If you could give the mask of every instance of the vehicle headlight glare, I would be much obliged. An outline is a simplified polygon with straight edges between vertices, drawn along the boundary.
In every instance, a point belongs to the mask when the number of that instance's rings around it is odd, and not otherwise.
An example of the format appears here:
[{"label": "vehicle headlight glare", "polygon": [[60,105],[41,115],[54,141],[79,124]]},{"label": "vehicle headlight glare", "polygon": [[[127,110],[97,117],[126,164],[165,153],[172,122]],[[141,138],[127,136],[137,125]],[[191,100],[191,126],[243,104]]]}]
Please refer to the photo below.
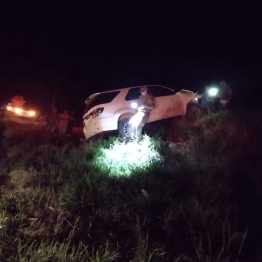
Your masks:
[{"label": "vehicle headlight glare", "polygon": [[35,116],[35,111],[29,111],[29,116]]},{"label": "vehicle headlight glare", "polygon": [[16,114],[21,114],[22,113],[22,109],[20,108],[15,108],[14,110]]}]

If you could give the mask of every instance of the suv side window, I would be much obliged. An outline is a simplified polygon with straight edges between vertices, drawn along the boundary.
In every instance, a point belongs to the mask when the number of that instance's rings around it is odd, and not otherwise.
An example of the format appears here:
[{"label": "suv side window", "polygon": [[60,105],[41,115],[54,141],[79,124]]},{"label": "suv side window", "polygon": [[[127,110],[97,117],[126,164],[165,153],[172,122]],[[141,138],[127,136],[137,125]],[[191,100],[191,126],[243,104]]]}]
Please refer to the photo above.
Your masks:
[{"label": "suv side window", "polygon": [[86,112],[93,107],[98,106],[96,105],[109,103],[121,92],[119,91],[114,91],[112,92],[102,93],[92,98],[92,99],[88,105],[87,106],[85,110],[85,112]]},{"label": "suv side window", "polygon": [[140,87],[136,87],[138,88],[133,88],[129,89],[129,90],[125,98],[126,101],[133,100],[137,100],[141,94],[140,91]]},{"label": "suv side window", "polygon": [[151,92],[153,96],[156,97],[167,96],[176,94],[171,90],[170,90],[167,88],[160,86],[152,86],[148,88],[150,94]]}]

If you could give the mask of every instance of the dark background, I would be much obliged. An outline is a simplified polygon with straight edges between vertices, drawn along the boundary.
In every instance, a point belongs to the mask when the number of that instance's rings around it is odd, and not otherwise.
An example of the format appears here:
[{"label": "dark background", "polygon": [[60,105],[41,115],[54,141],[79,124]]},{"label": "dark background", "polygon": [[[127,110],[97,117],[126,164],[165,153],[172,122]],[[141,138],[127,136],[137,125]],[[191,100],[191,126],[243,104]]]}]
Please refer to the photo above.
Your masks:
[{"label": "dark background", "polygon": [[50,108],[55,88],[57,87],[57,97],[56,104],[60,110],[73,109],[82,114],[86,97],[95,92],[123,87],[147,84],[161,84],[177,90],[182,88],[202,92],[205,84],[217,82],[224,78],[234,89],[234,103],[248,106],[259,107],[260,101],[262,42],[261,25],[259,7],[249,4],[242,5],[238,3],[216,2],[206,3],[174,2],[169,5],[162,3],[144,5],[126,1],[123,5],[99,2],[92,4],[81,5],[74,2],[60,4],[47,1],[40,3],[40,1],[10,1],[1,5],[0,64],[0,102],[4,103],[17,94],[23,95],[27,104],[46,111]]}]

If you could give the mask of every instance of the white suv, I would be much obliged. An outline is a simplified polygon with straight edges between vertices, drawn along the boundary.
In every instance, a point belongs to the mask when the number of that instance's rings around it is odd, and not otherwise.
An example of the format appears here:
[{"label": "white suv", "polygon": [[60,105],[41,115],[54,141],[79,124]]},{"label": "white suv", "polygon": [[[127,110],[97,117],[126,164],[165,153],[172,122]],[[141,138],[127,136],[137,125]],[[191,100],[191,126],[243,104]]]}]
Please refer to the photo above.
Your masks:
[{"label": "white suv", "polygon": [[[132,103],[136,102],[140,95],[140,86],[136,86],[98,93],[96,93],[87,98],[85,102],[86,106],[85,112],[83,117],[84,133],[86,140],[99,133],[106,131],[118,130],[121,136],[127,138],[129,137],[129,119],[138,111],[132,107]],[[158,85],[147,85],[149,95],[151,93],[155,99],[156,104],[156,108],[151,111],[148,122],[153,122],[177,116],[186,115],[189,119],[194,119],[201,116],[202,110],[196,101],[203,96],[184,89],[176,93],[171,89],[167,87]]]}]

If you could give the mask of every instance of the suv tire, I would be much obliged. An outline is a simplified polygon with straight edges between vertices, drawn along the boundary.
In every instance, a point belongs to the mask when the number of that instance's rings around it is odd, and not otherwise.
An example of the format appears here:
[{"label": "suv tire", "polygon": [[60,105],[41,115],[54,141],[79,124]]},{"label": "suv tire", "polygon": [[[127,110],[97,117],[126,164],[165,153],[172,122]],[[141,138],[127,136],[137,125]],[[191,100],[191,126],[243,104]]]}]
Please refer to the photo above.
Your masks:
[{"label": "suv tire", "polygon": [[187,107],[186,118],[187,120],[192,121],[193,121],[201,117],[202,115],[202,107],[195,103],[188,103]]},{"label": "suv tire", "polygon": [[121,137],[127,139],[131,138],[130,137],[129,128],[129,122],[130,118],[126,118],[128,119],[125,119],[121,121],[119,121],[118,127],[118,131]]}]

